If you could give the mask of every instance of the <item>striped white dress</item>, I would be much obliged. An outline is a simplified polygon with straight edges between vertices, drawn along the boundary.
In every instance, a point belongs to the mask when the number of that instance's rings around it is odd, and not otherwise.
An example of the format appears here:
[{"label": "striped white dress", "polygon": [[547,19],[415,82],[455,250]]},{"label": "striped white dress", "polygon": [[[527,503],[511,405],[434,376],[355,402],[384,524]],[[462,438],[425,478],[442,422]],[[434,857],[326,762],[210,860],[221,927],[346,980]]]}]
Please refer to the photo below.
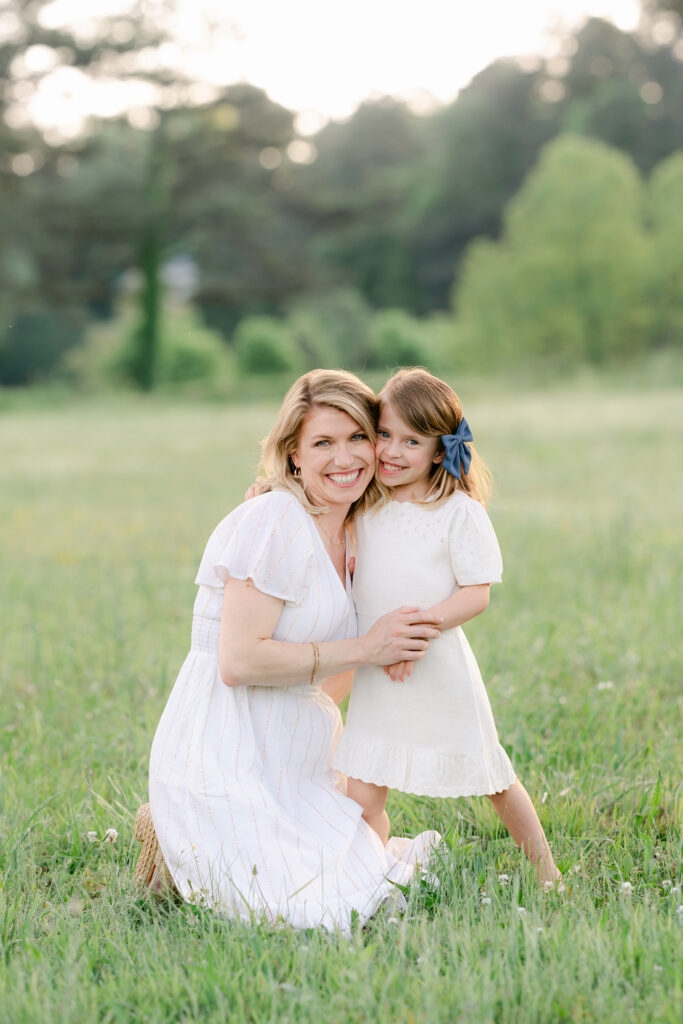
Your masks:
[{"label": "striped white dress", "polygon": [[293,494],[276,490],[241,505],[220,523],[209,540],[196,579],[199,588],[195,602],[191,645],[154,737],[150,763],[150,800],[154,823],[164,857],[181,894],[234,917],[285,921],[297,927],[323,926],[348,932],[354,911],[365,920],[394,889],[392,882],[406,883],[439,836],[425,832],[413,840],[391,839],[386,848],[361,817],[361,807],[345,795],[346,781],[330,764],[343,727],[338,708],[316,685],[225,687],[217,667],[223,583],[228,578],[251,579],[260,590],[285,601],[273,638],[291,642],[330,641],[355,635],[356,622],[349,581],[344,589],[311,519]]}]

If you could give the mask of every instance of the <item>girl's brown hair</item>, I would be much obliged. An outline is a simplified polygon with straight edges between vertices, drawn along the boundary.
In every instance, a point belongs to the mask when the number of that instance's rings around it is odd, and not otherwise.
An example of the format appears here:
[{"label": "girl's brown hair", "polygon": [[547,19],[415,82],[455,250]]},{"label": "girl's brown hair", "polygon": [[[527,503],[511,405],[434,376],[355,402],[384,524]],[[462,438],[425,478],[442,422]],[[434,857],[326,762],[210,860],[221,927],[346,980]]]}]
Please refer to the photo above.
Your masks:
[{"label": "girl's brown hair", "polygon": [[[260,483],[261,491],[276,488],[285,489],[293,493],[309,513],[314,515],[323,513],[327,509],[313,504],[306,494],[300,478],[296,475],[291,456],[296,450],[304,418],[314,407],[327,407],[347,413],[359,426],[374,445],[380,402],[374,392],[356,376],[345,371],[333,370],[313,370],[296,380],[285,397],[274,425],[262,444],[261,470],[267,478]],[[351,521],[354,516],[377,502],[381,492],[374,478],[364,493],[351,507],[346,520]]]},{"label": "girl's brown hair", "polygon": [[[463,417],[460,399],[449,385],[422,368],[407,368],[400,370],[389,379],[382,389],[379,396],[380,403],[389,402],[399,417],[415,432],[424,436],[439,438],[437,453],[444,452],[441,436],[455,433]],[[453,476],[440,463],[431,465],[429,488],[424,500],[432,507],[442,504],[456,490],[462,490],[485,506],[491,494],[492,478],[490,471],[475,449],[473,444],[469,442],[472,458],[468,474],[461,471],[460,480]]]}]

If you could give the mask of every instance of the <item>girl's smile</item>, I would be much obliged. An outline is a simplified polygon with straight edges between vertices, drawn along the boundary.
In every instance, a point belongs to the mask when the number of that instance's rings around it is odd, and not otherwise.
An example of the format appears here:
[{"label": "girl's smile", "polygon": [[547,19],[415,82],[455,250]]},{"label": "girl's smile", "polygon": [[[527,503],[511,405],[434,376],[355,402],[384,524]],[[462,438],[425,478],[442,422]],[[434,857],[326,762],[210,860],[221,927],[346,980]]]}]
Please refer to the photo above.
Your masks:
[{"label": "girl's smile", "polygon": [[443,450],[437,454],[440,443],[438,437],[422,435],[413,431],[397,414],[390,402],[382,402],[377,436],[376,451],[378,459],[378,474],[381,481],[392,488],[392,499],[400,501],[419,499],[425,496],[434,464],[441,462],[444,456]]}]

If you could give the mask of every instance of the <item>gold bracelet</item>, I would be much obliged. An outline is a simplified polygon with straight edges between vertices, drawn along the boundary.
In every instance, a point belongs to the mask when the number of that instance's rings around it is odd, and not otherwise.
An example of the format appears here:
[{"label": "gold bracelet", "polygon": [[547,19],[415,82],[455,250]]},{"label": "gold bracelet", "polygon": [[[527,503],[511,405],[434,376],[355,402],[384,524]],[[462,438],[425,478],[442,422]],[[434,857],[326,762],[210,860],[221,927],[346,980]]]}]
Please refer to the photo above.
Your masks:
[{"label": "gold bracelet", "polygon": [[310,680],[310,685],[315,686],[318,680],[320,665],[320,656],[319,647],[316,642],[312,642],[314,662]]}]

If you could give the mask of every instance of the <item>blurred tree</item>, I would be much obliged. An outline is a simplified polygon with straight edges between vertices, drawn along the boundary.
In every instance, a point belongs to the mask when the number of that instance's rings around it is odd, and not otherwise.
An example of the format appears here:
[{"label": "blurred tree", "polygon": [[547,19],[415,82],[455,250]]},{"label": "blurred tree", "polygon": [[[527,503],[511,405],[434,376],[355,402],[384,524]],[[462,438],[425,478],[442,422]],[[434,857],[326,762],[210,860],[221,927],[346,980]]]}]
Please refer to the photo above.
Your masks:
[{"label": "blurred tree", "polygon": [[240,370],[245,374],[299,373],[302,369],[301,356],[286,325],[280,319],[264,316],[251,316],[242,320],[235,333],[235,350]]},{"label": "blurred tree", "polygon": [[550,357],[565,367],[586,360],[596,364],[646,348],[652,325],[648,322],[647,289],[648,242],[644,230],[642,182],[631,159],[597,141],[563,135],[547,145],[539,161],[506,211],[504,233],[500,242],[478,241],[470,248],[455,298],[460,336],[473,358],[484,363],[527,361],[531,357]]},{"label": "blurred tree", "polygon": [[[105,237],[114,226],[100,194],[100,185],[119,213],[128,208],[118,197],[127,174],[127,163],[105,169],[105,180],[96,182],[91,172],[79,177],[79,188],[72,180],[94,152],[86,137],[72,142],[55,132],[44,134],[36,130],[28,109],[45,76],[61,68],[106,78],[144,78],[151,84],[161,81],[158,71],[145,71],[130,62],[130,53],[145,50],[152,53],[162,40],[164,0],[156,0],[109,18],[100,19],[97,33],[68,28],[51,29],[44,15],[50,0],[10,0],[2,8],[3,45],[0,51],[0,210],[3,223],[2,254],[0,261],[0,301],[3,313],[0,325],[0,382],[24,383],[50,372],[64,349],[79,341],[88,310],[105,311],[110,301],[103,281],[112,279],[112,261],[102,257],[109,239],[99,246],[99,259],[91,260],[93,246],[84,228],[97,222]],[[118,243],[109,255],[120,254],[124,225],[117,226]],[[95,193],[100,215],[92,208]],[[114,169],[120,181],[114,182]]]},{"label": "blurred tree", "polygon": [[648,187],[648,211],[652,228],[652,258],[650,271],[651,301],[654,322],[653,343],[660,346],[679,346],[683,345],[683,231],[683,153],[677,153],[662,161],[653,172]]},{"label": "blurred tree", "polygon": [[406,241],[408,215],[418,162],[426,153],[422,121],[402,103],[389,98],[363,103],[348,121],[328,124],[313,139],[317,155],[315,161],[296,170],[292,177],[292,191],[297,198],[300,211],[311,229],[313,254],[316,262],[327,268],[327,284],[352,284],[375,306],[410,305],[413,274],[411,266],[412,255]]},{"label": "blurred tree", "polygon": [[569,130],[598,138],[627,152],[641,170],[648,171],[665,156],[683,146],[683,80],[679,61],[673,50],[673,39],[661,44],[637,33],[626,34],[608,22],[591,18],[576,35],[576,48],[570,60],[551,60],[546,62],[540,88],[555,95],[560,109],[562,130]]},{"label": "blurred tree", "polygon": [[252,314],[281,312],[287,300],[315,281],[316,270],[308,253],[308,231],[288,193],[291,164],[286,150],[294,138],[293,113],[270,100],[265,92],[248,84],[227,87],[213,103],[172,113],[168,119],[166,151],[173,173],[168,195],[167,217],[176,241],[196,262],[199,269],[199,285],[195,298],[207,322],[228,337],[241,317]]},{"label": "blurred tree", "polygon": [[537,93],[537,73],[527,72],[511,61],[499,61],[491,65],[474,78],[453,104],[428,119],[425,129],[429,141],[428,156],[412,182],[408,247],[411,251],[410,263],[414,269],[413,308],[419,312],[445,307],[454,273],[466,245],[477,235],[497,236],[503,207],[516,191],[543,144],[557,131],[558,117],[555,107],[542,102]]}]

